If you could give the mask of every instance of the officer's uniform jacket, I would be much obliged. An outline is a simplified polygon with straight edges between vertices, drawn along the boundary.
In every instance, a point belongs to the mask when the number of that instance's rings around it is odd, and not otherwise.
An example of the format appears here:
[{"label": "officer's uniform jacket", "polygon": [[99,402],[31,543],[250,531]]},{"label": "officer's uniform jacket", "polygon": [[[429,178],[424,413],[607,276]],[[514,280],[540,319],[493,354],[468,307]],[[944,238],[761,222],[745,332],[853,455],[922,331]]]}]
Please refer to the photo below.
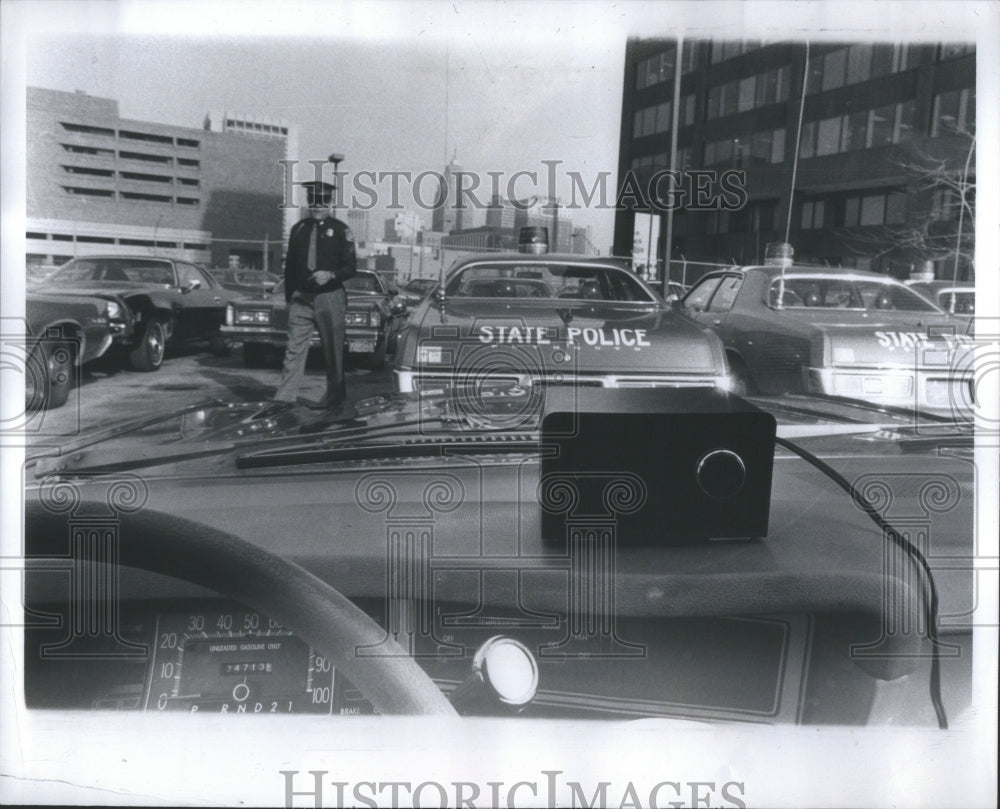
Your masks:
[{"label": "officer's uniform jacket", "polygon": [[[356,274],[357,261],[353,236],[349,227],[343,222],[330,215],[319,221],[309,217],[299,221],[291,229],[284,267],[286,302],[290,302],[295,292],[314,293],[328,292],[341,288],[344,281]],[[316,268],[308,268],[309,242],[314,227],[318,228],[316,252]],[[311,270],[324,270],[335,275],[332,280],[321,286],[312,281]]]}]

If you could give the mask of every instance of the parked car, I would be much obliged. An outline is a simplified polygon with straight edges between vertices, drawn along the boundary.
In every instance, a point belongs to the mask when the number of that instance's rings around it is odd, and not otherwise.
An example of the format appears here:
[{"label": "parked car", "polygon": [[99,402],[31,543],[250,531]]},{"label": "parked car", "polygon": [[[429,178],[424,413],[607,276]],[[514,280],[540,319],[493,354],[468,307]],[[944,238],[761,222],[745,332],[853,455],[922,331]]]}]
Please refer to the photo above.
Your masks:
[{"label": "parked car", "polygon": [[227,290],[244,294],[254,294],[260,292],[272,292],[277,284],[282,280],[280,275],[260,270],[234,269],[212,269],[208,271]]},{"label": "parked car", "polygon": [[[387,353],[393,352],[406,314],[406,305],[375,272],[359,271],[344,284],[348,295],[346,319],[346,353],[369,369],[378,369],[384,365]],[[268,357],[284,351],[287,340],[287,305],[284,299],[284,283],[283,279],[271,293],[262,293],[232,299],[227,306],[222,333],[228,337],[243,343],[243,356],[247,365],[252,367],[267,363]],[[316,348],[321,344],[318,332],[314,331],[311,344]]]},{"label": "parked car", "polygon": [[75,383],[80,367],[104,355],[116,339],[127,332],[129,325],[127,307],[116,299],[37,292],[28,292],[25,301],[25,309],[27,330],[25,351],[27,358],[25,378],[27,411],[59,407],[65,404]]},{"label": "parked car", "polygon": [[403,298],[409,308],[415,308],[438,283],[437,279],[427,278],[415,278],[406,283],[400,292],[401,297]]},{"label": "parked car", "polygon": [[113,256],[89,256],[72,259],[45,280],[37,290],[62,295],[96,296],[122,302],[128,311],[128,329],[115,339],[127,353],[132,368],[141,371],[155,371],[162,365],[166,344],[207,340],[213,352],[224,353],[228,347],[219,330],[225,318],[226,293],[218,282],[206,271],[191,263],[168,258],[117,255]]},{"label": "parked car", "polygon": [[517,379],[523,388],[579,382],[602,387],[725,387],[729,382],[721,343],[712,332],[671,308],[636,275],[605,260],[568,255],[511,253],[467,258],[457,261],[446,275],[442,287],[426,297],[410,317],[395,358],[395,383],[397,391],[432,391],[453,388],[476,388],[487,382]]},{"label": "parked car", "polygon": [[951,314],[972,316],[975,312],[975,284],[971,282],[927,281],[909,281],[905,284],[921,294],[940,308]]},{"label": "parked car", "polygon": [[686,314],[718,332],[739,390],[764,393],[811,392],[861,399],[878,404],[961,415],[972,412],[973,371],[970,342],[966,334],[968,321],[949,315],[905,285],[883,275],[852,270],[793,266],[786,269],[771,265],[739,268],[706,274],[686,295],[681,304]]},{"label": "parked car", "polygon": [[[972,428],[904,418],[872,407],[798,395],[754,407],[712,390],[598,390],[549,387],[544,417],[502,433],[455,414],[449,397],[382,397],[357,403],[352,417],[334,421],[292,404],[211,401],[82,437],[56,454],[34,453],[24,470],[25,572],[9,577],[4,604],[23,605],[26,627],[5,648],[25,651],[4,699],[24,694],[5,722],[16,734],[17,773],[7,793],[57,801],[246,803],[344,805],[808,805],[821,783],[825,803],[892,805],[905,785],[917,782],[921,803],[941,805],[988,777],[995,683],[972,690],[995,647],[976,532]],[[621,780],[602,765],[609,757],[629,763]],[[678,520],[702,535],[677,541]],[[581,417],[575,434],[561,429],[574,414]]]}]

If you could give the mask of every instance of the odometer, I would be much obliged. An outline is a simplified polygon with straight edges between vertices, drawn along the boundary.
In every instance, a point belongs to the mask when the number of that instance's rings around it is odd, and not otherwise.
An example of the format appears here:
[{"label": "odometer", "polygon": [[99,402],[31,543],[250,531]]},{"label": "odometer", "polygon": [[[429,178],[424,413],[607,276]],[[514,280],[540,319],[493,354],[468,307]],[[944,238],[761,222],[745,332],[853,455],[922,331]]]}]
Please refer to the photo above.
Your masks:
[{"label": "odometer", "polygon": [[160,615],[156,623],[155,646],[144,703],[145,710],[182,710],[190,712],[206,711],[220,713],[332,713],[334,701],[334,671],[330,661],[316,652],[277,623],[255,612],[234,610]]}]

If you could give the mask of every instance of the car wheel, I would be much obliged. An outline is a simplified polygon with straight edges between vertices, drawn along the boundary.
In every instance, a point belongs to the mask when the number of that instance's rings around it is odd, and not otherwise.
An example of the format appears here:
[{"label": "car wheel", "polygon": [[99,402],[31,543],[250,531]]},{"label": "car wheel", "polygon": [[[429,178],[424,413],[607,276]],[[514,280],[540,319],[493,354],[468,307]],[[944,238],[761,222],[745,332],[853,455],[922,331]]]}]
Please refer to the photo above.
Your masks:
[{"label": "car wheel", "polygon": [[375,351],[359,359],[359,365],[367,370],[374,371],[380,370],[384,367],[387,353],[387,336],[383,334],[376,345]]},{"label": "car wheel", "polygon": [[246,367],[255,368],[259,368],[263,367],[267,364],[268,346],[254,343],[244,343],[242,351],[244,363]]},{"label": "car wheel", "polygon": [[37,345],[29,357],[25,380],[26,413],[31,413],[46,409],[55,409],[65,404],[73,387],[74,373],[74,346],[66,343],[56,343]]},{"label": "car wheel", "polygon": [[156,319],[151,319],[146,323],[140,343],[128,354],[131,367],[137,371],[149,372],[158,370],[162,364],[165,349],[166,337],[162,322]]},{"label": "car wheel", "polygon": [[212,354],[216,356],[223,357],[228,356],[231,352],[232,347],[230,342],[223,334],[216,334],[211,337],[209,343],[209,348]]},{"label": "car wheel", "polygon": [[739,396],[743,396],[752,395],[757,392],[757,388],[744,361],[740,357],[733,355],[728,355],[732,383],[731,392]]}]

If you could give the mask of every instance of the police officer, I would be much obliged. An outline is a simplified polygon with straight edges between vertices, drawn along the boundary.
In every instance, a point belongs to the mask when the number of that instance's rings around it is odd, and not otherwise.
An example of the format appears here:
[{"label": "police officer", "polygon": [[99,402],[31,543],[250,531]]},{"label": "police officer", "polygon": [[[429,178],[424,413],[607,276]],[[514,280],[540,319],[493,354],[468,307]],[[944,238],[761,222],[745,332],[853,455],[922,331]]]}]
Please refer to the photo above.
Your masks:
[{"label": "police officer", "polygon": [[313,329],[319,332],[325,359],[327,383],[325,396],[318,402],[305,402],[308,406],[335,411],[347,399],[344,373],[345,321],[347,298],[343,283],[357,272],[357,263],[353,235],[347,225],[331,215],[331,205],[335,188],[332,184],[315,181],[303,183],[307,190],[310,215],[295,224],[290,231],[284,269],[286,301],[288,305],[288,338],[281,381],[275,395],[275,400],[295,402],[303,377]]}]

